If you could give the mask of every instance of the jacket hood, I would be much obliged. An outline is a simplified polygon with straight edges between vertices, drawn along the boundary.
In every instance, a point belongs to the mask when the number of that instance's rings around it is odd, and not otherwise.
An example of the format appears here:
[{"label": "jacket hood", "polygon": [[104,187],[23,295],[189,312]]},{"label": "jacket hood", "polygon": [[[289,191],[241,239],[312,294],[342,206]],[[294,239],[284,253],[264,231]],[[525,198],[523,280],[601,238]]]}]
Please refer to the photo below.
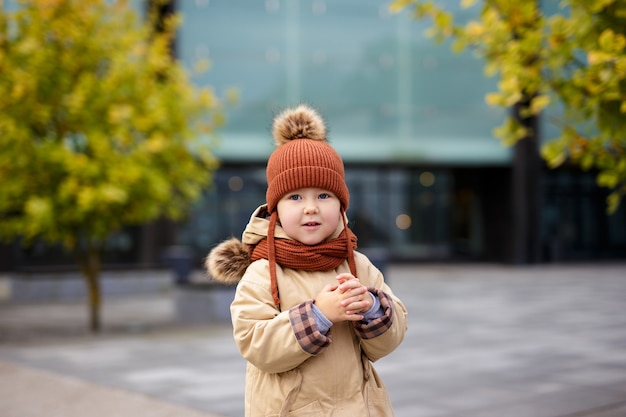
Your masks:
[{"label": "jacket hood", "polygon": [[[255,210],[250,219],[243,233],[241,240],[234,237],[226,240],[220,243],[210,251],[205,260],[205,267],[209,275],[215,280],[224,284],[231,285],[236,284],[243,276],[247,268],[251,262],[251,246],[254,246],[267,236],[269,223],[270,214],[267,209],[267,205],[262,205]],[[291,239],[284,231],[280,225],[277,225],[275,231],[275,238]],[[331,237],[334,238],[340,235],[343,229],[343,225],[340,221],[338,227]]]},{"label": "jacket hood", "polygon": [[[241,240],[234,237],[226,240],[220,243],[210,251],[205,261],[205,266],[209,275],[215,280],[224,284],[231,285],[236,284],[243,276],[247,268],[251,262],[251,246],[255,245],[267,236],[267,232],[269,223],[269,215],[266,205],[262,205],[254,211],[245,229]],[[284,238],[286,236],[283,230],[277,226],[276,237]]]}]

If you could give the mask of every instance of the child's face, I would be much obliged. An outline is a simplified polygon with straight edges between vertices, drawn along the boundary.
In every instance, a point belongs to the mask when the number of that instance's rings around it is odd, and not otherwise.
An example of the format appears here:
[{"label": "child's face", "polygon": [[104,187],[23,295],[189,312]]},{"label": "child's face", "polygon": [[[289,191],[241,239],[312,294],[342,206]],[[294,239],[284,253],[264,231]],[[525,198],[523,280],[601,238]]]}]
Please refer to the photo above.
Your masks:
[{"label": "child's face", "polygon": [[316,188],[303,188],[291,192],[283,196],[277,204],[278,217],[282,227],[289,237],[307,245],[315,245],[325,240],[335,232],[340,220],[341,213],[340,208],[341,204],[336,195],[327,190]]}]

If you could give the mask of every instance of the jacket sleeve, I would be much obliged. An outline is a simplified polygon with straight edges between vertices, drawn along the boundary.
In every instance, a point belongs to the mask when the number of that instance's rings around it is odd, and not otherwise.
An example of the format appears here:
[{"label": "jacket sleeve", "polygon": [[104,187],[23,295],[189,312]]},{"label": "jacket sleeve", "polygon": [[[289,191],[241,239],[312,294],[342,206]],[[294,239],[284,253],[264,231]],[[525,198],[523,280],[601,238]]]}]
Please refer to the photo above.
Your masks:
[{"label": "jacket sleeve", "polygon": [[[300,308],[306,313],[307,306],[303,305],[281,312],[274,304],[270,288],[268,262],[264,260],[258,260],[250,265],[238,284],[234,299],[231,305],[231,317],[235,342],[242,356],[254,366],[265,372],[272,373],[284,372],[294,368],[313,355],[302,348],[301,343],[295,333],[292,321],[294,316],[293,310]],[[307,322],[305,313],[303,323],[298,324],[306,333],[311,327]]]},{"label": "jacket sleeve", "polygon": [[407,311],[401,300],[394,295],[391,289],[384,281],[382,273],[366,258],[360,254],[361,259],[356,263],[360,266],[358,270],[359,278],[379,299],[384,312],[383,316],[368,322],[361,321],[353,323],[356,333],[361,339],[361,348],[371,361],[375,361],[393,352],[403,340],[407,329]]}]

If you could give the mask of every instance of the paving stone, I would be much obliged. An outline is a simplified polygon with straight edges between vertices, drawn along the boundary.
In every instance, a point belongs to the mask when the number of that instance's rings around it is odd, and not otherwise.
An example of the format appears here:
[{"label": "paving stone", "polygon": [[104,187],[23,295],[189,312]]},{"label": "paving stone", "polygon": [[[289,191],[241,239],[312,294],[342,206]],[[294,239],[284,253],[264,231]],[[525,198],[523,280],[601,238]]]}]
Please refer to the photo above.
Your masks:
[{"label": "paving stone", "polygon": [[[622,403],[626,402],[626,317],[623,306],[626,299],[626,264],[550,265],[519,267],[496,265],[420,265],[389,265],[387,270],[393,290],[402,297],[409,311],[409,330],[403,343],[395,352],[375,364],[388,389],[398,417],[624,417]],[[243,416],[243,394],[245,363],[234,345],[230,323],[187,326],[176,321],[175,299],[166,293],[159,296],[107,299],[104,309],[107,321],[102,335],[96,336],[75,329],[84,325],[84,305],[80,303],[52,303],[15,306],[0,304],[0,360],[50,371],[98,384],[140,394],[177,405],[230,417]]]},{"label": "paving stone", "polygon": [[469,417],[560,417],[578,415],[593,415],[594,411],[622,403],[624,398],[623,394],[610,390],[587,387],[585,388],[573,388],[551,393],[535,396],[524,401],[501,405],[495,407],[473,411],[464,411],[458,416]]}]

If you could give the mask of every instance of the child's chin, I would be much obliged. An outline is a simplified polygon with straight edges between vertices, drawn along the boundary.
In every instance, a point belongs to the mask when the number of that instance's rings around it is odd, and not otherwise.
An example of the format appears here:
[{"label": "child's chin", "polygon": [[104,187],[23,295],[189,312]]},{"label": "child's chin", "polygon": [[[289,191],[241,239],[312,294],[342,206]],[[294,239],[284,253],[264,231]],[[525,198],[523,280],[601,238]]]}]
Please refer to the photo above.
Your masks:
[{"label": "child's chin", "polygon": [[301,240],[300,242],[306,245],[312,246],[316,245],[325,241],[325,239],[303,239],[305,240]]}]

